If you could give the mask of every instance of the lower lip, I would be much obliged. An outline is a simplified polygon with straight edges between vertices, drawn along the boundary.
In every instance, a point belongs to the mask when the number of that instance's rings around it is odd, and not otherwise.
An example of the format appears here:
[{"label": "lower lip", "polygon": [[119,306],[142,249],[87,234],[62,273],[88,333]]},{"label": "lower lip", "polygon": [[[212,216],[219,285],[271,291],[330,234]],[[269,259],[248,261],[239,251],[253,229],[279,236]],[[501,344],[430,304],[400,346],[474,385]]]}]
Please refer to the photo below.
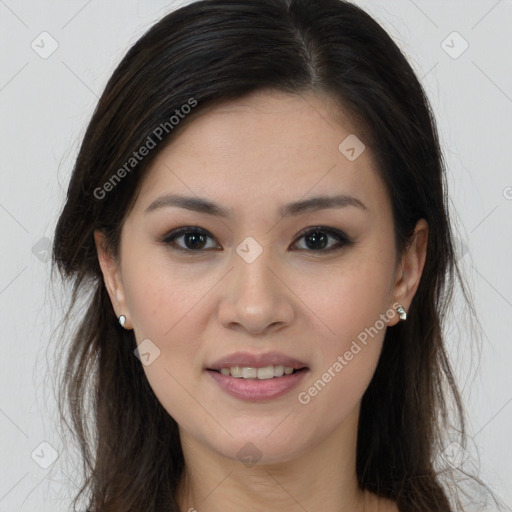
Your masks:
[{"label": "lower lip", "polygon": [[215,371],[207,370],[207,372],[222,389],[233,397],[249,401],[262,401],[277,398],[286,394],[299,384],[309,370],[304,369],[292,374],[270,379],[246,379],[227,376]]}]

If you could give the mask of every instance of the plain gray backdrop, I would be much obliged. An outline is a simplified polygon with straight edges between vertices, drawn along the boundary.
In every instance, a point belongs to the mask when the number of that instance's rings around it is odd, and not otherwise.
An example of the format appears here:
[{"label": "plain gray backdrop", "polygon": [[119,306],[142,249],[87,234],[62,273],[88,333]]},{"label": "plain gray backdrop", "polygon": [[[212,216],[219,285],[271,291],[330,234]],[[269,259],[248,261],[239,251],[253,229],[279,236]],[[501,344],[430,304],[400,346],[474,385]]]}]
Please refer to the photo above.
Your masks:
[{"label": "plain gray backdrop", "polygon": [[[0,218],[2,262],[0,266],[0,311],[3,326],[0,383],[0,512],[34,511],[49,512],[68,511],[80,464],[75,449],[59,436],[51,369],[55,362],[53,329],[57,326],[62,313],[52,295],[48,249],[77,151],[88,121],[108,78],[128,49],[156,20],[188,1],[140,0],[109,1],[103,0],[34,1],[0,0],[0,149]],[[448,330],[449,348],[468,411],[470,442],[467,453],[448,448],[445,456],[455,464],[462,459],[478,456],[473,466],[506,504],[512,506],[512,368],[512,169],[512,0],[435,1],[419,0],[356,1],[384,26],[406,54],[428,94],[437,119],[448,172],[452,209],[456,219],[459,260],[467,275],[483,330],[481,353],[469,346],[472,330],[454,314]]]}]

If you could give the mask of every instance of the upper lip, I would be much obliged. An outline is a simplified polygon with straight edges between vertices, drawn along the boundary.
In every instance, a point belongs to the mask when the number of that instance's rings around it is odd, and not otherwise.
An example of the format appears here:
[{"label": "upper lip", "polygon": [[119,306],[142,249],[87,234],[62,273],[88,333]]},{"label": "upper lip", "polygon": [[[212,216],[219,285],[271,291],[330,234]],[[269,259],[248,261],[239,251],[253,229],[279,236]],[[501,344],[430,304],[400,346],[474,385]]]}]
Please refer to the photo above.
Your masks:
[{"label": "upper lip", "polygon": [[235,352],[219,359],[213,363],[206,366],[207,369],[218,370],[222,368],[228,368],[236,366],[261,368],[268,366],[280,365],[297,369],[307,367],[307,364],[297,359],[278,352],[269,352],[258,354],[246,352]]}]

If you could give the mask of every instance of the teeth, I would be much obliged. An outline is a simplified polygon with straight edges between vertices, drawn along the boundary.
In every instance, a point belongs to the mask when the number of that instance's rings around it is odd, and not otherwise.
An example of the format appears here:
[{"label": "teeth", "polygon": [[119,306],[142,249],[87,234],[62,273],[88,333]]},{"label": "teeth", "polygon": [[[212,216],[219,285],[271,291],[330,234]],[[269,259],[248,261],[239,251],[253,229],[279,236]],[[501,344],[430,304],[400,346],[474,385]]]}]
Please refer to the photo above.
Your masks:
[{"label": "teeth", "polygon": [[274,371],[274,377],[281,377],[284,373],[284,366],[282,365],[277,365],[273,367]]},{"label": "teeth", "polygon": [[236,367],[232,367],[228,369],[230,372],[231,376],[238,378],[242,378],[242,368],[241,368],[237,366]]},{"label": "teeth", "polygon": [[257,368],[249,367],[242,367],[242,377],[245,379],[253,379],[258,377],[258,370]]},{"label": "teeth", "polygon": [[268,367],[258,368],[257,373],[257,378],[261,380],[266,379],[270,379],[274,377],[274,370],[273,366],[266,366]]},{"label": "teeth", "polygon": [[231,376],[237,378],[266,380],[276,377],[281,377],[284,375],[288,375],[293,374],[294,368],[281,365],[271,366],[273,365],[261,368],[249,367],[244,367],[236,366],[229,368],[221,368],[220,373],[226,376]]}]

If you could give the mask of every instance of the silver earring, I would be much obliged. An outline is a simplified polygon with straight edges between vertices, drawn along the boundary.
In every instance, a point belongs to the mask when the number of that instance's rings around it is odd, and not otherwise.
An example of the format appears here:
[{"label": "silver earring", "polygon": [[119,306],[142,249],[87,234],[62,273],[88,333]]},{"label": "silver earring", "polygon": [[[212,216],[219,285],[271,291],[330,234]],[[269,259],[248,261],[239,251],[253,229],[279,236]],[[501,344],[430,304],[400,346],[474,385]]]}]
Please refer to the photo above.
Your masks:
[{"label": "silver earring", "polygon": [[124,315],[122,315],[118,317],[119,324],[124,328],[126,321],[126,316]]},{"label": "silver earring", "polygon": [[397,311],[400,317],[400,320],[406,320],[407,316],[405,309],[400,305],[397,309]]}]

